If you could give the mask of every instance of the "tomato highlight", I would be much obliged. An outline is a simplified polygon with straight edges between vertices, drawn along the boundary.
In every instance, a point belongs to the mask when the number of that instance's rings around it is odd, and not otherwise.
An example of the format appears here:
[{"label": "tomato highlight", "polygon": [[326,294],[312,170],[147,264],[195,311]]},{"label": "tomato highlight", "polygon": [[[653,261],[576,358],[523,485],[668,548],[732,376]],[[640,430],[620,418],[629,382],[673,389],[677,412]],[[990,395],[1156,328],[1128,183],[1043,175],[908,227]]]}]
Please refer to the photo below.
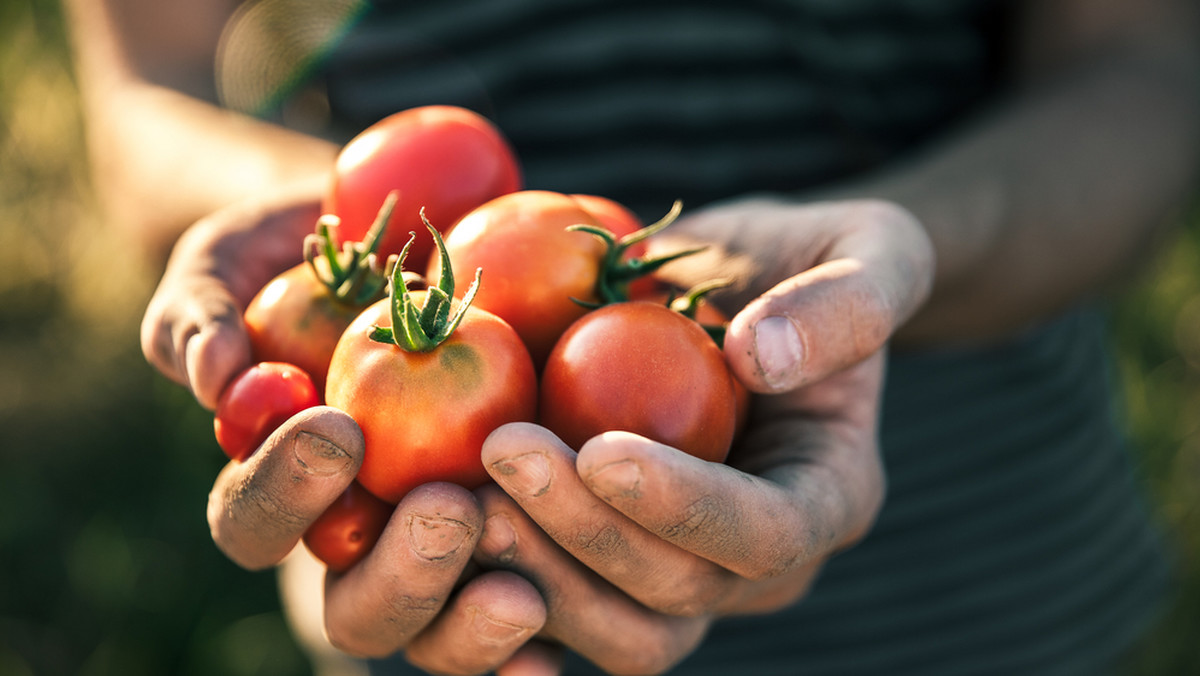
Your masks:
[{"label": "tomato highlight", "polygon": [[218,401],[214,417],[214,432],[219,445],[229,458],[239,462],[246,460],[276,429],[292,416],[306,409],[320,404],[319,394],[310,376],[295,365],[278,362],[261,362],[250,367],[235,377],[222,393]]}]

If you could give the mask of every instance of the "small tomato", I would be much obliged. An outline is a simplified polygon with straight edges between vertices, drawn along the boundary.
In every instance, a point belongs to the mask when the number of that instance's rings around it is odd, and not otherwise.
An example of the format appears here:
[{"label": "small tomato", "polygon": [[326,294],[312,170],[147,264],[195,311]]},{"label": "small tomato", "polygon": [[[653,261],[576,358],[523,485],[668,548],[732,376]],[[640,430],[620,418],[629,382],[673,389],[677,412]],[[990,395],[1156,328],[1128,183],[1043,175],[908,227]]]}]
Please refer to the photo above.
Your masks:
[{"label": "small tomato", "polygon": [[329,570],[343,573],[367,555],[378,540],[393,513],[393,506],[374,496],[357,482],[353,482],[341,496],[323,512],[321,516],[309,526],[302,539],[311,553],[325,564]]},{"label": "small tomato", "polygon": [[218,401],[214,418],[214,432],[220,448],[233,460],[244,461],[287,419],[303,410],[320,404],[320,398],[312,379],[301,369],[291,364],[276,362],[261,362],[250,367],[235,377],[222,393]]}]

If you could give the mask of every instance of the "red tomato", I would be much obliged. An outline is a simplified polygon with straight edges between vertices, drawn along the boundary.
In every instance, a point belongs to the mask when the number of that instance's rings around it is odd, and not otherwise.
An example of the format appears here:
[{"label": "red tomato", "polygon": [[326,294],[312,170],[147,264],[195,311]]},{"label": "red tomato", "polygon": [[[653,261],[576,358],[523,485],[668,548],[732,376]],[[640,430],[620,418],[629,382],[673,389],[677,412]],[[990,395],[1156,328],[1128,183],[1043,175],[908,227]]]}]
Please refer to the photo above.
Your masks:
[{"label": "red tomato", "polygon": [[[350,325],[335,349],[327,381],[326,402],[347,412],[360,425],[367,446],[358,479],[371,493],[393,504],[418,485],[433,481],[449,481],[474,489],[489,479],[480,459],[481,444],[493,429],[508,422],[533,421],[536,409],[536,378],[531,360],[515,331],[495,315],[469,306],[450,336],[428,352],[411,351],[370,338],[374,327],[393,327],[390,298],[369,307]],[[426,302],[429,292],[413,292],[414,303]],[[455,300],[451,310],[461,307]]]},{"label": "red tomato", "polygon": [[214,419],[214,430],[218,443],[232,460],[244,461],[287,419],[305,409],[319,405],[320,399],[313,382],[306,372],[291,364],[274,362],[263,362],[254,365],[241,373],[228,385],[219,398]]},{"label": "red tomato", "polygon": [[727,455],[737,427],[738,406],[734,379],[729,371],[720,348],[697,323],[663,305],[644,301],[632,301],[609,305],[590,312],[566,331],[549,356],[542,376],[539,414],[540,422],[576,450],[588,439],[608,430],[622,430],[636,433],[710,461],[722,461]]},{"label": "red tomato", "polygon": [[[464,216],[446,235],[445,244],[453,265],[459,269],[484,268],[488,279],[479,290],[473,305],[500,316],[515,329],[527,346],[536,366],[541,364],[563,331],[588,310],[571,299],[597,303],[596,284],[607,247],[595,236],[585,232],[566,231],[572,225],[604,226],[586,207],[605,208],[605,218],[618,237],[634,232],[639,224],[635,217],[611,218],[620,205],[604,207],[604,198],[570,196],[555,192],[530,190],[508,194],[490,201]],[[430,260],[427,278],[436,279],[440,273],[440,258]]]},{"label": "red tomato", "polygon": [[316,232],[305,239],[303,246],[305,262],[286,270],[266,284],[248,304],[243,316],[255,359],[259,361],[277,361],[295,364],[311,376],[318,389],[322,393],[331,355],[341,334],[362,309],[386,295],[386,277],[378,265],[375,251],[385,230],[384,223],[392,212],[397,196],[390,194],[365,242],[351,242],[342,247],[335,228],[323,219],[318,222]]},{"label": "red tomato", "polygon": [[323,392],[325,377],[334,347],[345,329],[361,311],[361,307],[338,301],[313,273],[308,264],[304,263],[285,271],[263,287],[245,309],[244,319],[255,359],[261,361],[279,361],[293,363],[311,375],[318,392]]},{"label": "red tomato", "polygon": [[323,213],[337,216],[345,240],[362,240],[390,191],[399,190],[400,196],[379,251],[381,259],[400,251],[412,231],[419,235],[409,252],[410,269],[422,270],[434,245],[418,216],[421,208],[436,227],[445,229],[470,210],[492,198],[520,189],[522,179],[518,163],[508,142],[488,120],[469,110],[450,106],[427,106],[401,111],[379,121],[347,143],[337,157],[332,182],[323,205]]},{"label": "red tomato", "polygon": [[347,489],[307,530],[303,537],[304,544],[314,556],[326,564],[328,569],[337,572],[344,572],[366,556],[378,540],[393,512],[393,506],[374,496],[355,481]]},{"label": "red tomato", "polygon": [[[722,337],[729,321],[725,314],[702,297],[696,297],[693,303],[691,298],[659,289],[655,289],[647,294],[635,294],[633,298],[666,305],[692,319],[711,333],[711,329],[718,329]],[[732,378],[736,403],[736,416],[735,437],[744,429],[750,415],[751,395],[743,384],[735,378]]]}]

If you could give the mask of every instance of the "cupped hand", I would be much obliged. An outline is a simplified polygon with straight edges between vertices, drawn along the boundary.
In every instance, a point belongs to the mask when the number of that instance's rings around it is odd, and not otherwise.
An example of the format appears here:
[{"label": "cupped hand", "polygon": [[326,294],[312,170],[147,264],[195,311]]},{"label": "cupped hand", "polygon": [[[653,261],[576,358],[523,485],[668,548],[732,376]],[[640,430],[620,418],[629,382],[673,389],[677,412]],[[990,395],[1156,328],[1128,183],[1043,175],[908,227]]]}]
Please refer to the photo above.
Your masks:
[{"label": "cupped hand", "polygon": [[[412,662],[443,673],[480,673],[499,668],[510,673],[552,673],[555,664],[537,644],[525,644],[543,625],[546,607],[530,582],[510,572],[496,571],[474,576],[468,568],[483,525],[483,513],[475,495],[457,485],[434,483],[417,488],[398,504],[374,549],[345,574],[327,574],[323,588],[309,587],[304,593],[321,600],[327,640],[345,652],[361,656],[386,656],[403,650]],[[246,304],[269,279],[302,260],[302,238],[314,230],[319,213],[319,191],[308,186],[226,208],[194,224],[177,243],[143,320],[142,341],[146,359],[165,375],[188,387],[200,403],[212,409],[228,382],[251,363],[251,349],[241,317]],[[348,487],[360,468],[365,447],[361,431],[348,414],[331,407],[315,407],[299,413],[280,426],[245,462],[230,462],[218,476],[209,497],[208,518],[214,543],[233,561],[248,569],[267,569],[280,563],[296,548],[309,525]]]},{"label": "cupped hand", "polygon": [[575,452],[542,427],[518,423],[496,430],[485,445],[482,458],[499,487],[480,491],[486,520],[476,559],[486,568],[514,570],[533,581],[548,606],[543,636],[567,646],[607,670],[620,673],[658,673],[692,653],[716,616],[774,611],[802,598],[827,559],[866,536],[883,502],[886,481],[877,443],[877,421],[888,337],[926,300],[933,276],[933,251],[919,223],[900,207],[877,201],[801,205],[754,199],[711,209],[678,223],[652,245],[663,252],[705,243],[708,252],[673,265],[664,272],[683,287],[718,277],[732,278],[731,292],[717,302],[739,309],[729,328],[724,347],[731,368],[756,395],[750,425],[725,464],[705,462],[636,435],[615,431],[593,438]]},{"label": "cupped hand", "polygon": [[[344,573],[326,573],[324,587],[307,587],[303,593],[321,598],[325,635],[331,644],[344,652],[355,656],[384,657],[403,650],[412,662],[437,673],[483,673],[511,661],[516,665],[544,662],[534,646],[524,646],[542,627],[547,612],[538,591],[526,580],[510,572],[494,571],[478,575],[468,569],[474,548],[483,531],[483,512],[475,496],[464,488],[448,483],[430,483],[413,490],[397,505],[377,543],[364,559]],[[316,407],[296,415],[272,434],[246,462],[231,461],[219,475],[209,498],[209,523],[215,543],[230,559],[249,569],[265,569],[280,563],[297,545],[310,524],[350,485],[361,463],[364,445],[361,433],[350,417],[334,408]]]},{"label": "cupped hand", "polygon": [[319,188],[305,184],[264,198],[231,205],[195,223],[178,239],[144,315],[141,328],[141,344],[146,359],[164,375],[189,388],[200,404],[212,410],[225,386],[239,372],[251,364],[250,344],[242,320],[242,312],[258,290],[277,274],[303,260],[303,238],[314,231],[320,211]]},{"label": "cupped hand", "polygon": [[863,200],[799,203],[756,197],[710,208],[681,219],[650,242],[651,254],[704,246],[704,252],[672,262],[660,274],[683,288],[718,278],[728,280],[729,287],[709,297],[734,317],[723,345],[730,365],[744,385],[758,393],[777,393],[795,390],[869,358],[927,301],[932,286],[935,263],[933,247],[922,225],[904,208],[884,200]]}]

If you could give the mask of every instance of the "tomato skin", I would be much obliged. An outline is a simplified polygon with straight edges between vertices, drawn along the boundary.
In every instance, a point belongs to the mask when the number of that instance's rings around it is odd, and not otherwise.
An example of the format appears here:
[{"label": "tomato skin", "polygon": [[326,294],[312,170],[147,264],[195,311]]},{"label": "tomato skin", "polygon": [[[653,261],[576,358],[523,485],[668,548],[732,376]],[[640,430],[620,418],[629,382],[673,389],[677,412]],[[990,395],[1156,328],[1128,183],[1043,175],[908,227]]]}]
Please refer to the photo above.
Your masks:
[{"label": "tomato skin", "polygon": [[260,290],[247,306],[243,318],[251,343],[254,358],[258,361],[273,361],[293,363],[311,376],[319,394],[323,393],[326,375],[333,351],[341,335],[362,309],[337,300],[315,275],[308,263],[302,263],[280,274]]},{"label": "tomato skin", "polygon": [[[736,377],[732,377],[736,408],[735,440],[747,426],[751,408],[752,398],[750,392]],[[703,298],[699,298],[692,319],[703,327],[714,327],[727,326],[729,320],[725,313],[720,310]],[[665,291],[659,288],[653,288],[648,290],[640,289],[635,294],[631,288],[631,295],[633,299],[647,301],[665,305],[678,295],[673,296],[669,291]]]},{"label": "tomato skin", "polygon": [[320,404],[320,397],[311,378],[301,369],[291,364],[278,362],[261,362],[250,367],[235,377],[222,393],[218,401],[214,418],[214,434],[223,451],[233,460],[244,461],[287,419],[303,410]]},{"label": "tomato skin", "polygon": [[[582,202],[574,196],[548,191],[527,190],[508,194],[489,201],[464,216],[445,236],[445,245],[455,270],[485,269],[484,280],[473,305],[498,315],[515,329],[527,346],[536,366],[540,366],[563,331],[588,310],[571,299],[596,302],[595,287],[605,249],[604,244],[593,235],[583,232],[568,232],[566,228],[573,225],[602,225],[584,206],[598,202]],[[427,277],[436,280],[440,271],[440,260],[436,257],[430,261]],[[624,227],[638,224],[635,218]]]},{"label": "tomato skin", "polygon": [[[326,387],[326,403],[347,412],[361,427],[367,448],[357,479],[372,493],[393,505],[417,485],[433,481],[448,481],[474,489],[490,479],[480,460],[481,443],[496,427],[509,422],[533,421],[536,411],[536,377],[531,359],[515,331],[495,315],[471,306],[450,338],[429,352],[407,352],[394,345],[373,341],[368,337],[373,326],[392,326],[388,299],[368,307],[347,329],[334,352]],[[423,302],[426,292],[412,292],[415,302]]]},{"label": "tomato skin", "polygon": [[308,528],[303,537],[303,542],[312,554],[326,565],[329,570],[343,573],[367,555],[378,540],[393,512],[393,506],[374,496],[357,482],[353,482],[339,498]]},{"label": "tomato skin", "polygon": [[381,260],[400,251],[413,231],[418,235],[408,254],[407,268],[422,270],[434,245],[419,216],[422,207],[431,223],[440,230],[448,229],[461,215],[492,198],[521,189],[522,178],[519,164],[506,138],[485,118],[465,108],[438,105],[406,109],[376,122],[346,144],[337,156],[331,184],[323,203],[322,212],[340,218],[340,238],[345,241],[362,241],[390,191],[400,190],[400,196],[378,251]]},{"label": "tomato skin", "polygon": [[636,433],[709,461],[724,461],[737,428],[738,406],[734,380],[719,347],[697,323],[660,304],[644,301],[632,301],[610,305],[591,311],[568,329],[551,353],[542,374],[539,421],[575,450],[593,436],[612,429]]}]

